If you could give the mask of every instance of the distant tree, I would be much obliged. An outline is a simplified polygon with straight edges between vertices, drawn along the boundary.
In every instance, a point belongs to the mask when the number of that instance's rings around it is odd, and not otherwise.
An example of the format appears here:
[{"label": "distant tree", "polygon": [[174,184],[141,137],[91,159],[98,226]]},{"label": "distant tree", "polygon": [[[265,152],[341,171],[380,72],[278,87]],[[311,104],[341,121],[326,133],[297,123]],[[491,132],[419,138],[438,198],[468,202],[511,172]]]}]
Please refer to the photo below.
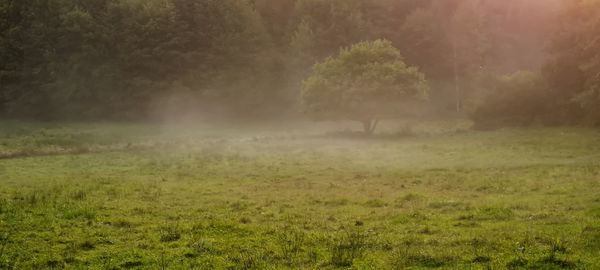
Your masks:
[{"label": "distant tree", "polygon": [[[406,61],[417,66],[433,81],[433,86],[441,87],[444,92],[436,95],[443,103],[447,103],[452,95],[454,109],[458,112],[462,111],[463,104],[467,96],[464,86],[470,80],[470,76],[487,66],[487,59],[493,50],[490,45],[491,31],[491,16],[482,2],[475,0],[465,0],[461,1],[450,0],[446,1],[433,1],[426,5],[418,6],[407,15],[398,29],[397,34],[392,35],[392,39],[406,55]],[[452,81],[452,87],[445,85]]]},{"label": "distant tree", "polygon": [[580,102],[585,100],[580,99],[585,88],[587,76],[576,61],[567,57],[558,57],[549,61],[542,67],[541,72],[548,87],[548,92],[546,98],[546,102],[553,107],[554,115],[553,117],[556,124],[562,123],[563,124],[580,122],[588,113],[586,109]]},{"label": "distant tree", "polygon": [[285,46],[289,41],[287,38],[289,37],[288,32],[290,26],[289,23],[291,17],[294,11],[296,0],[254,0],[254,4],[257,10],[265,22],[265,27],[269,30],[274,41],[279,46]]},{"label": "distant tree", "polygon": [[[552,47],[553,59],[544,68],[545,73],[558,101],[570,101],[585,111],[585,121],[600,125],[600,7],[600,0],[587,0],[585,1],[569,1],[562,13],[556,32],[557,34]],[[569,104],[564,102],[558,102],[564,105],[567,111],[574,111],[569,108]]]},{"label": "distant tree", "polygon": [[433,9],[418,8],[407,16],[399,31],[402,34],[397,42],[407,60],[420,67],[423,72],[426,73],[429,79],[440,79],[449,80],[452,68],[451,58],[452,48],[451,42],[448,40],[447,33],[441,25],[444,25],[439,16]]},{"label": "distant tree", "polygon": [[306,68],[318,61],[337,52],[339,48],[344,47],[365,39],[367,36],[367,23],[362,12],[361,0],[297,0],[292,19],[291,40],[291,44],[292,53],[299,57],[308,60],[303,62],[310,62]]},{"label": "distant tree", "polygon": [[471,113],[471,118],[475,121],[477,126],[485,128],[510,125],[528,125],[537,121],[544,122],[550,108],[547,100],[548,94],[548,90],[542,76],[536,73],[525,71],[521,71],[510,75],[504,76],[497,76],[490,74],[484,75],[480,77],[478,87],[485,89],[480,93],[481,95],[478,103],[473,106]]},{"label": "distant tree", "polygon": [[393,118],[403,114],[414,112],[416,104],[427,98],[428,88],[424,75],[417,68],[406,65],[403,61],[399,51],[387,40],[377,40],[357,43],[349,48],[342,49],[337,57],[330,57],[314,66],[312,74],[303,82],[303,102],[307,113],[315,119],[342,120],[352,120],[362,122],[365,134],[373,134],[379,119]]}]

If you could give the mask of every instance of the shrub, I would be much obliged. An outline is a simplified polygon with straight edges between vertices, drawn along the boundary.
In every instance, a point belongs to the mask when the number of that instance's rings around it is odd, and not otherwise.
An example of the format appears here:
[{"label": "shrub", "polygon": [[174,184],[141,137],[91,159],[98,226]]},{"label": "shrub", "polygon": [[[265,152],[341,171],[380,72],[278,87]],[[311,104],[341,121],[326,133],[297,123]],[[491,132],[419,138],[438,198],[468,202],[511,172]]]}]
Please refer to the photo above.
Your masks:
[{"label": "shrub", "polygon": [[518,72],[511,75],[499,77],[490,75],[480,78],[481,83],[476,83],[479,87],[469,110],[470,116],[476,123],[476,127],[483,128],[508,125],[528,125],[538,122],[542,122],[547,118],[550,105],[547,99],[547,88],[541,76],[537,74],[529,72]]}]

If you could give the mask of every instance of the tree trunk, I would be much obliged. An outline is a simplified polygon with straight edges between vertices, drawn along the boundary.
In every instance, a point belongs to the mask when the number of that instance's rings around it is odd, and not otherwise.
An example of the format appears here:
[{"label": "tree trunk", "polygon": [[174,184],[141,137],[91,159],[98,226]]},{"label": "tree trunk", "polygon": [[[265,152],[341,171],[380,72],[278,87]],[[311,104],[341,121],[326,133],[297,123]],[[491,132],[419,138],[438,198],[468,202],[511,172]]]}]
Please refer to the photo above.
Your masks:
[{"label": "tree trunk", "polygon": [[370,136],[371,124],[371,120],[363,120],[362,123],[363,125],[363,129],[365,134],[369,134]]},{"label": "tree trunk", "polygon": [[368,135],[372,135],[374,132],[376,128],[378,123],[378,119],[368,119],[362,121],[364,132],[364,133]]},{"label": "tree trunk", "polygon": [[378,124],[379,120],[377,119],[375,119],[372,124],[370,133],[373,134]]},{"label": "tree trunk", "polygon": [[456,37],[453,37],[453,67],[454,77],[455,89],[456,107],[456,111],[460,113],[462,105],[461,102],[461,91],[459,83],[460,78],[459,80],[458,61],[457,44]]}]

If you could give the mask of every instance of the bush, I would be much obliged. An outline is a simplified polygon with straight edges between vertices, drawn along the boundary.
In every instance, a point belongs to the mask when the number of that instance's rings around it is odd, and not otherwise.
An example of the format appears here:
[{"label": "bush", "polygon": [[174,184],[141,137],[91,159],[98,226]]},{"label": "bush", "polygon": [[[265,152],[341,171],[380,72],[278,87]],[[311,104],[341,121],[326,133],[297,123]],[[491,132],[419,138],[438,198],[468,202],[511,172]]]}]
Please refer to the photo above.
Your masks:
[{"label": "bush", "polygon": [[482,82],[476,83],[480,88],[470,111],[470,116],[475,122],[477,127],[486,127],[524,125],[529,125],[549,119],[548,114],[551,102],[548,98],[547,88],[541,76],[537,74],[529,72],[518,72],[514,74],[500,77],[496,76],[487,76],[479,78]]}]

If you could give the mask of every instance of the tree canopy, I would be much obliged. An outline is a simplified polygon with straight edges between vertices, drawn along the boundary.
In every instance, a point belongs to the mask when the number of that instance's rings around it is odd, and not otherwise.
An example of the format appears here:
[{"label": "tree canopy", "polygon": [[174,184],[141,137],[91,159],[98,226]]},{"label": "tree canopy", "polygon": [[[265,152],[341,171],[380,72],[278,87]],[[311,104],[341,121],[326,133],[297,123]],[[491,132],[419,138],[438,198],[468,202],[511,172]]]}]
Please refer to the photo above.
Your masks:
[{"label": "tree canopy", "polygon": [[413,104],[419,100],[423,100],[427,98],[428,87],[423,74],[415,67],[410,67],[403,62],[399,51],[390,42],[383,39],[369,42],[360,42],[348,48],[342,49],[337,56],[328,58],[324,61],[315,65],[312,74],[304,81],[303,94],[303,99],[307,113],[319,119],[348,119],[362,122],[366,133],[373,133],[378,119],[395,117],[399,114],[412,112],[414,108]]},{"label": "tree canopy", "polygon": [[553,57],[543,69],[557,99],[563,101],[560,107],[565,109],[567,114],[573,114],[573,108],[569,108],[569,103],[576,103],[583,110],[586,120],[600,125],[600,0],[595,0],[570,1],[560,17],[552,48]]}]

